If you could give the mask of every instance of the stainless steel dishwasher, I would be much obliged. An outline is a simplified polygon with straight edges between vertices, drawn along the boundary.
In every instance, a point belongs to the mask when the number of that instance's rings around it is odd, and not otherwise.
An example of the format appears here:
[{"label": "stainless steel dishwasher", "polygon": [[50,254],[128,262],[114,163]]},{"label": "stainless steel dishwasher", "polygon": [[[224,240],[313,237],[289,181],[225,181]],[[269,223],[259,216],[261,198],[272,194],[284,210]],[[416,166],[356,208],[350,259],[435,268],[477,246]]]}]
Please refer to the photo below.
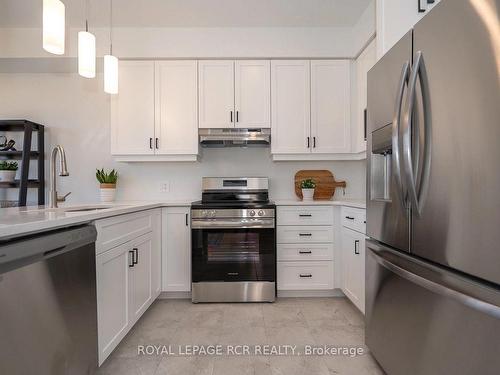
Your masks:
[{"label": "stainless steel dishwasher", "polygon": [[85,225],[18,238],[0,242],[0,374],[35,374],[40,375],[79,374],[94,374],[97,369],[98,354],[97,341],[96,285],[95,266],[95,249],[96,231],[93,226]]}]

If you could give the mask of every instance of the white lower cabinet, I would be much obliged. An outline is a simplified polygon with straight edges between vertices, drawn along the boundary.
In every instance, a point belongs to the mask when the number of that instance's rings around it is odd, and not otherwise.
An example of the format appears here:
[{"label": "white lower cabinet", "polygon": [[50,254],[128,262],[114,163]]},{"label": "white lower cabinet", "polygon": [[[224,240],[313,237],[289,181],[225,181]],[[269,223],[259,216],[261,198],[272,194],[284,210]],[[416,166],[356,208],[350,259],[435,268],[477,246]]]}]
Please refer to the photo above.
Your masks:
[{"label": "white lower cabinet", "polygon": [[162,241],[163,245],[162,254],[162,290],[169,292],[191,292],[191,242],[190,219],[190,207],[169,207],[163,209],[162,218]]},{"label": "white lower cabinet", "polygon": [[334,290],[334,284],[333,207],[329,206],[278,206],[277,211],[277,289],[283,291],[299,291]]},{"label": "white lower cabinet", "polygon": [[[105,219],[95,222],[99,237],[110,238],[110,242],[97,243],[96,270],[98,327],[98,343],[99,365],[101,365],[159,294],[160,290],[161,264],[161,213],[159,209],[147,211]],[[140,218],[145,218],[145,222],[151,223],[149,232],[130,239],[126,235],[130,228],[126,225],[127,221],[136,222]],[[117,244],[111,238],[116,240],[123,239],[121,243],[110,249],[102,247],[109,243]]]},{"label": "white lower cabinet", "polygon": [[127,333],[130,325],[129,312],[129,264],[131,261],[130,251],[131,251],[129,244],[123,244],[112,249],[96,257],[97,294],[98,316],[98,334],[99,364],[100,366]]},{"label": "white lower cabinet", "polygon": [[347,297],[357,306],[360,311],[364,313],[365,309],[365,235],[361,233],[345,227],[343,227],[341,231],[342,235],[342,265],[343,283],[342,290]]},{"label": "white lower cabinet", "polygon": [[314,290],[333,289],[333,261],[305,261],[301,262],[287,261],[282,262],[278,262],[277,273],[278,290]]},{"label": "white lower cabinet", "polygon": [[146,310],[152,300],[152,285],[151,281],[152,277],[152,236],[150,232],[132,242],[132,265],[129,269],[129,285],[130,299],[129,297],[131,320],[135,323]]}]

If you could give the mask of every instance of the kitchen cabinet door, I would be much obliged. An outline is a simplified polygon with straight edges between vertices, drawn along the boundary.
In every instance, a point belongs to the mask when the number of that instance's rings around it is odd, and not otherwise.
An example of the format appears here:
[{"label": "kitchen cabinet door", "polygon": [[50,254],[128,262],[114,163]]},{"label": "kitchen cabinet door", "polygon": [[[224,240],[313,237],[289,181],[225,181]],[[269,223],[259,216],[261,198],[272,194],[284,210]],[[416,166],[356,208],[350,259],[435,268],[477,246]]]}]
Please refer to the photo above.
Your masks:
[{"label": "kitchen cabinet door", "polygon": [[98,328],[98,345],[99,365],[101,365],[126,334],[130,328],[129,303],[129,265],[131,261],[131,249],[128,243],[125,243],[97,256],[96,259],[96,277]]},{"label": "kitchen cabinet door", "polygon": [[312,153],[332,154],[337,153],[347,153],[351,151],[350,97],[350,62],[347,60],[316,60],[311,62],[311,121]]},{"label": "kitchen cabinet door", "polygon": [[119,70],[119,79],[120,85],[118,94],[111,96],[111,153],[114,155],[147,155],[154,154],[153,144],[155,119],[154,110],[154,61],[120,61]]},{"label": "kitchen cabinet door", "polygon": [[356,60],[356,78],[355,109],[354,115],[352,121],[352,137],[353,135],[352,151],[357,153],[366,151],[365,128],[365,110],[367,107],[367,74],[376,62],[376,43],[374,39],[365,49]]},{"label": "kitchen cabinet door", "polygon": [[270,128],[270,61],[266,60],[241,60],[235,62],[235,126],[239,128]]},{"label": "kitchen cabinet door", "polygon": [[197,61],[190,61],[178,60],[174,61],[155,61],[155,95],[156,105],[155,154],[198,154],[198,116]]},{"label": "kitchen cabinet door", "polygon": [[131,244],[133,255],[134,265],[130,269],[130,296],[129,300],[130,306],[130,318],[133,325],[136,322],[149,306],[152,301],[151,283],[152,257],[153,242],[152,233],[150,232],[132,241]]},{"label": "kitchen cabinet door", "polygon": [[163,209],[162,216],[162,241],[163,247],[162,251],[163,273],[162,281],[163,285],[162,290],[172,292],[189,292],[191,289],[191,242],[190,219],[190,207],[169,207]]},{"label": "kitchen cabinet door", "polygon": [[199,73],[199,128],[227,128],[234,127],[235,122],[234,103],[234,62],[226,60],[209,60],[205,61],[199,61],[198,65]]},{"label": "kitchen cabinet door", "polygon": [[309,154],[311,149],[310,126],[310,62],[306,60],[275,60],[271,62],[271,96],[272,118],[272,133],[271,152],[274,154]]},{"label": "kitchen cabinet door", "polygon": [[343,279],[343,291],[346,295],[360,311],[364,313],[365,305],[365,235],[344,227],[342,229],[342,257]]},{"label": "kitchen cabinet door", "polygon": [[151,231],[152,239],[151,266],[151,290],[152,298],[155,299],[158,297],[161,292],[161,257],[162,253],[161,246],[161,229],[161,209],[156,209],[152,215],[152,233]]}]

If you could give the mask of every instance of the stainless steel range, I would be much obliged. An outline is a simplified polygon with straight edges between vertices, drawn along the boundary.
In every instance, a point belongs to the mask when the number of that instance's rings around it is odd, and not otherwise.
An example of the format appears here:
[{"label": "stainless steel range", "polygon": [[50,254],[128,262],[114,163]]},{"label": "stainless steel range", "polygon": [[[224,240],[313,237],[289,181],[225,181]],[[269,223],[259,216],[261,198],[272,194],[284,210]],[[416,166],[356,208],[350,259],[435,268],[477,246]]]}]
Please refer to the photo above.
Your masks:
[{"label": "stainless steel range", "polygon": [[192,247],[192,299],[193,303],[204,302],[274,302],[276,294],[276,256],[275,205],[268,199],[268,178],[243,177],[229,178],[203,178],[202,201],[193,203],[191,209]]}]

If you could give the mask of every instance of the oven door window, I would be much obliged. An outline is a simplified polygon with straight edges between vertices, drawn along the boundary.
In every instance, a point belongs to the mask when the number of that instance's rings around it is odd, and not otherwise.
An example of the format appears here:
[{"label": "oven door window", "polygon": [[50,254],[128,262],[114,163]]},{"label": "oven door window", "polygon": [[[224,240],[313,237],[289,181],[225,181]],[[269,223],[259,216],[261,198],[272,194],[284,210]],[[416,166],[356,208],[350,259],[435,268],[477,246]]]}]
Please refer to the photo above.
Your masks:
[{"label": "oven door window", "polygon": [[193,282],[206,281],[275,281],[275,244],[274,229],[194,229],[192,236],[192,256]]}]

